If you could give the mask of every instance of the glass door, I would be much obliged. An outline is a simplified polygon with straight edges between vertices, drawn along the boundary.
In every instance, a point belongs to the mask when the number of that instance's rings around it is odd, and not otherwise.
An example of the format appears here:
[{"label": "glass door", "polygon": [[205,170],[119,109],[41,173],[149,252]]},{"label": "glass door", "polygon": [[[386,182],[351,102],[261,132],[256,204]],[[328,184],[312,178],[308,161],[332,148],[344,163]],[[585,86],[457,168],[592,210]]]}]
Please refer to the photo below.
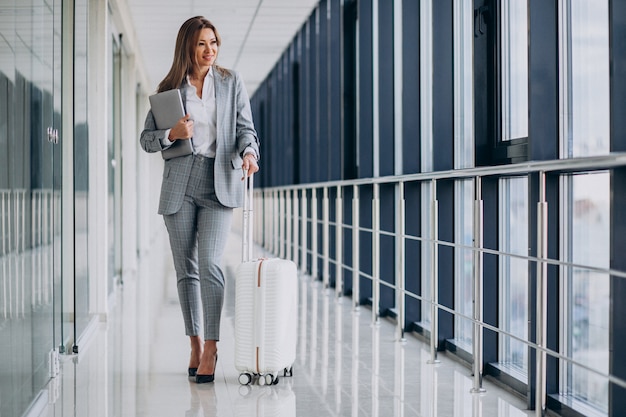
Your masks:
[{"label": "glass door", "polygon": [[17,24],[16,31],[31,32],[32,45],[17,46],[16,51],[30,59],[32,74],[29,87],[22,94],[26,96],[28,89],[31,97],[30,110],[30,120],[24,116],[24,132],[29,134],[31,151],[15,157],[30,166],[30,186],[31,214],[24,219],[25,224],[31,221],[32,241],[30,246],[32,271],[24,277],[26,283],[30,282],[31,291],[30,322],[31,332],[24,335],[23,346],[30,346],[32,361],[31,366],[22,366],[23,372],[32,374],[31,395],[36,396],[56,371],[56,356],[62,339],[61,330],[61,311],[60,224],[60,134],[61,116],[60,112],[61,58],[61,0],[32,0],[31,24]]},{"label": "glass door", "polygon": [[3,17],[0,21],[0,147],[3,151],[0,156],[0,347],[5,354],[0,361],[0,415],[21,415],[37,397],[54,372],[55,352],[62,339],[60,331],[60,225],[59,218],[60,196],[60,155],[57,130],[60,125],[60,0],[0,0],[0,7]]},{"label": "glass door", "polygon": [[52,266],[54,293],[53,326],[53,345],[56,352],[65,353],[65,343],[68,336],[64,334],[63,317],[64,288],[62,280],[61,257],[62,244],[61,239],[61,186],[62,182],[61,167],[62,136],[61,127],[61,109],[62,73],[61,69],[62,55],[62,0],[43,0],[49,12],[52,23],[52,28],[51,44],[48,46],[52,52],[52,78],[51,93],[53,98],[51,107],[46,108],[46,112],[51,115],[52,138],[50,140],[53,146],[48,157],[51,161],[51,166],[47,171],[49,180],[45,185],[52,198],[51,221],[50,232],[53,237],[51,255],[53,259]]}]

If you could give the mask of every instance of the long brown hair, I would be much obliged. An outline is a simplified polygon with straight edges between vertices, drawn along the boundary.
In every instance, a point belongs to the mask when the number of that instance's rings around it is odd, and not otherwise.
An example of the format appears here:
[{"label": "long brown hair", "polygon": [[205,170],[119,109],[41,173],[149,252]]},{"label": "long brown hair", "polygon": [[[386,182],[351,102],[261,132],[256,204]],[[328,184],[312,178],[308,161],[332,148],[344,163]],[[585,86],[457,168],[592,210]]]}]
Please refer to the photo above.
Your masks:
[{"label": "long brown hair", "polygon": [[[202,16],[197,16],[189,19],[183,23],[179,30],[176,41],[173,63],[166,77],[159,83],[157,91],[158,92],[179,88],[187,75],[192,73],[195,66],[195,49],[197,45],[197,41],[201,30],[207,28],[214,31],[216,38],[218,47],[221,46],[221,38],[215,26],[209,20]],[[229,74],[227,70],[218,66],[213,63],[213,68],[218,71],[223,75]]]}]

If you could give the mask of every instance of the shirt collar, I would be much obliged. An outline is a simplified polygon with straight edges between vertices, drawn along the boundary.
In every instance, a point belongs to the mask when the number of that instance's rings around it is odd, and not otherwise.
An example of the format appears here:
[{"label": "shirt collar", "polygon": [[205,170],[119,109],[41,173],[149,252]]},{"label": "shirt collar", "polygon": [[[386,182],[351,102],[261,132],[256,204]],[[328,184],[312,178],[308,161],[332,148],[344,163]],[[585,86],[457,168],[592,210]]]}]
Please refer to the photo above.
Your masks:
[{"label": "shirt collar", "polygon": [[[207,74],[208,77],[214,78],[213,66],[210,66],[210,68]],[[191,85],[190,78],[189,74],[187,74],[186,79],[188,85]],[[204,81],[203,79],[203,83],[204,85]],[[205,78],[206,80],[206,77]]]}]

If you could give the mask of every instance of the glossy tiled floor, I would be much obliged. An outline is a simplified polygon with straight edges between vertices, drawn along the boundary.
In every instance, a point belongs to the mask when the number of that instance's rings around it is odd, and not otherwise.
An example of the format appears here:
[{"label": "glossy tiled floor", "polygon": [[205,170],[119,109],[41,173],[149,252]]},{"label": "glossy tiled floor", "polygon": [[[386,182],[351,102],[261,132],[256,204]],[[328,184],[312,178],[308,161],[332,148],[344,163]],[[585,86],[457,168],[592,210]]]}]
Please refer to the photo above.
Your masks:
[{"label": "glossy tiled floor", "polygon": [[[53,416],[146,416],[154,417],[229,416],[382,416],[430,416],[513,417],[533,415],[521,400],[485,381],[486,394],[471,394],[472,381],[469,370],[444,355],[439,355],[440,364],[428,364],[429,347],[410,335],[404,343],[395,342],[393,323],[383,320],[378,327],[370,324],[370,309],[362,308],[359,313],[352,310],[349,299],[338,300],[321,288],[320,283],[301,278],[297,360],[292,378],[282,378],[276,386],[241,386],[237,381],[238,373],[234,367],[233,347],[234,287],[232,280],[228,282],[215,384],[200,385],[187,381],[186,372],[189,351],[173,283],[166,285],[164,301],[158,307],[158,318],[150,323],[141,322],[150,301],[146,285],[151,285],[148,278],[139,276],[125,281],[107,322],[94,324],[92,334],[83,340],[78,356],[63,356],[61,374],[51,382],[39,402],[39,412],[35,406],[32,415]],[[239,236],[232,233],[225,261],[230,279],[239,260]],[[155,325],[153,342],[148,340],[149,325]]]}]

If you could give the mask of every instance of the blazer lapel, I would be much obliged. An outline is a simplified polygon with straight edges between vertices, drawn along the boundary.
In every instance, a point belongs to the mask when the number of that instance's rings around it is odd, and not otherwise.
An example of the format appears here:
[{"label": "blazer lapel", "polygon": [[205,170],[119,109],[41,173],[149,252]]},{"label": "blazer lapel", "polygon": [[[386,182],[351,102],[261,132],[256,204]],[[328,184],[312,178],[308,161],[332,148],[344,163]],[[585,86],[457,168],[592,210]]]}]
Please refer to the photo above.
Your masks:
[{"label": "blazer lapel", "polygon": [[181,97],[183,105],[184,110],[187,112],[186,105],[186,97],[187,93],[186,91],[188,87],[188,85],[186,81],[182,81],[184,82],[179,86],[179,90],[181,94]]},{"label": "blazer lapel", "polygon": [[227,86],[224,78],[222,74],[213,68],[214,84],[215,95],[216,109],[216,131],[217,137],[216,139],[219,143],[221,136],[221,127],[224,126],[225,109],[229,107],[226,105],[227,93]]}]

